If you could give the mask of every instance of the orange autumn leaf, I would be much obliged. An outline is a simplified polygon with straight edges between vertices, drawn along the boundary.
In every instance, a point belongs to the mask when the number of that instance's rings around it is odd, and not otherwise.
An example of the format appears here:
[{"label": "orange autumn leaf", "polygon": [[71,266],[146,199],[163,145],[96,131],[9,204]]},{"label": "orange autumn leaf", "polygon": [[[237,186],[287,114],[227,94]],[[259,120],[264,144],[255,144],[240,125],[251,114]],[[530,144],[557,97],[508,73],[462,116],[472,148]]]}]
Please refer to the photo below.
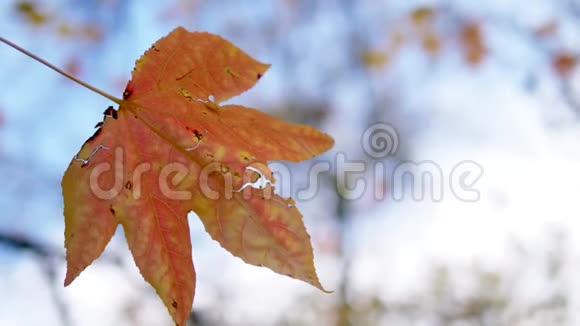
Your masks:
[{"label": "orange autumn leaf", "polygon": [[16,13],[28,22],[33,25],[38,26],[43,25],[48,22],[50,18],[48,15],[38,8],[38,5],[33,2],[29,1],[17,1],[15,7]]},{"label": "orange autumn leaf", "polygon": [[381,68],[385,66],[389,60],[388,55],[385,51],[369,49],[367,50],[361,51],[360,55],[360,59],[362,63],[366,66],[370,68]]},{"label": "orange autumn leaf", "polygon": [[440,36],[434,32],[430,31],[428,31],[421,34],[421,45],[425,52],[429,55],[433,57],[435,57],[440,53],[442,45],[441,43]]},{"label": "orange autumn leaf", "polygon": [[312,247],[300,213],[292,199],[275,195],[269,181],[262,188],[247,185],[263,177],[274,182],[266,162],[274,160],[303,161],[328,150],[333,144],[332,138],[311,127],[281,121],[257,110],[237,105],[219,105],[224,101],[249,89],[260,79],[269,66],[258,62],[236,47],[218,36],[206,33],[192,33],[178,27],[167,36],[159,40],[138,60],[117,112],[112,108],[106,109],[104,120],[95,134],[87,140],[69,166],[62,180],[65,221],[65,244],[67,251],[67,271],[65,285],[69,284],[101,254],[113,235],[118,224],[122,225],[134,260],[145,280],[152,285],[178,325],[185,325],[192,305],[196,280],[192,258],[187,212],[194,211],[202,221],[207,232],[226,249],[250,264],[267,267],[274,271],[306,282],[324,291],[315,272]]},{"label": "orange autumn leaf", "polygon": [[552,58],[552,66],[556,73],[561,76],[568,76],[573,70],[576,66],[578,62],[578,57],[571,53],[562,52],[555,54]]},{"label": "orange autumn leaf", "polygon": [[483,60],[485,56],[487,51],[484,43],[483,34],[481,30],[481,26],[477,23],[473,22],[469,22],[464,25],[461,30],[460,35],[460,45],[463,51],[465,60],[472,65],[476,65],[480,64]]},{"label": "orange autumn leaf", "polygon": [[430,7],[419,7],[414,10],[409,14],[409,18],[413,25],[419,28],[425,28],[432,24],[436,16],[436,12],[434,8]]}]

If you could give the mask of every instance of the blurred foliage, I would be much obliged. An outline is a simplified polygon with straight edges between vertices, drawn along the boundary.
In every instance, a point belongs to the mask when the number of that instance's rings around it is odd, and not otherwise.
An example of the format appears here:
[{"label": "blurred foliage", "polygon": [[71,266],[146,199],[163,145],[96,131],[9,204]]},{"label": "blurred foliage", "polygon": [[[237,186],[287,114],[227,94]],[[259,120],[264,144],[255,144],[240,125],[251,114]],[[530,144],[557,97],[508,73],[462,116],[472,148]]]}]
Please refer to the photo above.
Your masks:
[{"label": "blurred foliage", "polygon": [[[79,39],[94,42],[98,42],[102,41],[104,30],[102,23],[97,21],[82,21],[76,22],[69,16],[58,11],[53,12],[48,9],[45,2],[37,1],[17,1],[14,6],[14,10],[17,16],[21,18],[23,22],[29,24],[34,28],[39,28],[44,27],[48,32],[56,34],[64,38]],[[113,6],[111,9],[114,10]]]},{"label": "blurred foliage", "polygon": [[[564,285],[567,281],[566,276],[561,267],[566,261],[566,236],[563,230],[549,232],[546,254],[536,248],[527,248],[514,241],[509,251],[514,254],[515,271],[535,270],[538,277],[533,284],[552,289],[531,300],[522,300],[522,292],[526,292],[527,280],[522,279],[514,271],[501,266],[485,267],[476,262],[469,265],[450,265],[446,262],[433,263],[429,272],[430,278],[426,283],[426,287],[418,292],[410,293],[407,298],[390,298],[388,289],[377,289],[376,293],[359,293],[341,304],[334,306],[322,303],[313,298],[300,298],[292,311],[314,311],[301,314],[287,313],[285,318],[278,323],[282,325],[311,325],[315,323],[327,325],[355,325],[359,326],[389,325],[478,326],[519,326],[568,325],[569,293]],[[535,255],[543,258],[538,261],[532,262]],[[422,284],[425,280],[416,280]]]}]

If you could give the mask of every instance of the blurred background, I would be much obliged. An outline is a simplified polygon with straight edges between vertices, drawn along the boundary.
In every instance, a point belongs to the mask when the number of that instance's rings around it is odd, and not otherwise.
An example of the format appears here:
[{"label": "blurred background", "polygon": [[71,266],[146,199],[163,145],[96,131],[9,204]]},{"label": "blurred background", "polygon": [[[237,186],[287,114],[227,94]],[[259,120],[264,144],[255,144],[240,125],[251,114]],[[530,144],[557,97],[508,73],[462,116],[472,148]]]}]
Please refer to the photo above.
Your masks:
[{"label": "blurred background", "polygon": [[[315,126],[336,138],[333,150],[313,160],[291,165],[292,177],[279,192],[296,198],[314,245],[316,267],[323,285],[335,293],[325,294],[303,283],[242,262],[209,238],[195,214],[189,216],[198,286],[189,325],[514,325],[580,325],[580,226],[577,220],[580,212],[580,70],[577,66],[580,53],[580,0],[411,1],[407,0],[151,1],[94,0],[0,1],[0,34],[112,95],[121,96],[136,59],[157,40],[177,26],[217,33],[272,67],[254,88],[229,102],[252,106],[287,120]],[[139,325],[172,325],[169,315],[151,288],[142,279],[131,258],[120,229],[100,258],[70,286],[64,289],[63,213],[60,180],[70,161],[101,119],[103,111],[111,102],[67,80],[3,44],[0,46],[0,325]],[[311,174],[321,166],[330,166],[319,174],[317,191],[305,194]]]}]

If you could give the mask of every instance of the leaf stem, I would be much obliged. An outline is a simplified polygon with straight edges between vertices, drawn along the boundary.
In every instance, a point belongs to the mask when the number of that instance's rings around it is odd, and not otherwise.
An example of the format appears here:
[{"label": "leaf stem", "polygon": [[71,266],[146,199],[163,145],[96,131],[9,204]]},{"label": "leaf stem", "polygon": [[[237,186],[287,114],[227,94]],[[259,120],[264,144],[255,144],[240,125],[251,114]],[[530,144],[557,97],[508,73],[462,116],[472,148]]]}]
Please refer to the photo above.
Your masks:
[{"label": "leaf stem", "polygon": [[19,46],[8,40],[0,36],[0,41],[17,50],[21,52],[31,58],[50,68],[58,73],[71,80],[92,91],[120,105],[122,100],[107,93],[79,79],[64,71],[52,64]]}]

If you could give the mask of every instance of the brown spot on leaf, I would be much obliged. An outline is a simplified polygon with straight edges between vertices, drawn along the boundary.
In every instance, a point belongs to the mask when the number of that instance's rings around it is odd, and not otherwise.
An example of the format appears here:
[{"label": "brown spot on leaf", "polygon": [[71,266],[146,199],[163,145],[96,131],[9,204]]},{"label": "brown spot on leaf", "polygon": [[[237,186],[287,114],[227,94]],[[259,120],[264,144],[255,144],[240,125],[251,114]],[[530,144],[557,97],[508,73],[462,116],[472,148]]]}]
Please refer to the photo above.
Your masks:
[{"label": "brown spot on leaf", "polygon": [[194,135],[198,141],[201,141],[204,137],[205,135],[197,129],[186,126],[186,130],[194,134]]},{"label": "brown spot on leaf", "polygon": [[117,111],[112,107],[114,106],[109,106],[103,113],[103,115],[110,117],[114,119],[117,119]]},{"label": "brown spot on leaf", "polygon": [[196,129],[194,129],[193,132],[195,136],[198,140],[199,141],[201,141],[203,138],[203,134]]},{"label": "brown spot on leaf", "polygon": [[173,300],[171,305],[173,305],[171,306],[177,309],[178,307],[178,303],[174,300]]},{"label": "brown spot on leaf", "polygon": [[238,74],[237,74],[233,71],[231,67],[227,66],[226,66],[224,70],[225,70],[225,73],[233,77],[238,77]]},{"label": "brown spot on leaf", "polygon": [[133,87],[131,83],[129,83],[126,88],[124,92],[123,93],[123,99],[127,99],[131,96],[133,89]]},{"label": "brown spot on leaf", "polygon": [[115,215],[115,209],[111,206],[110,205],[110,209],[109,209],[113,216]]},{"label": "brown spot on leaf", "polygon": [[131,181],[127,181],[125,185],[125,187],[127,190],[131,190],[133,185]]}]

